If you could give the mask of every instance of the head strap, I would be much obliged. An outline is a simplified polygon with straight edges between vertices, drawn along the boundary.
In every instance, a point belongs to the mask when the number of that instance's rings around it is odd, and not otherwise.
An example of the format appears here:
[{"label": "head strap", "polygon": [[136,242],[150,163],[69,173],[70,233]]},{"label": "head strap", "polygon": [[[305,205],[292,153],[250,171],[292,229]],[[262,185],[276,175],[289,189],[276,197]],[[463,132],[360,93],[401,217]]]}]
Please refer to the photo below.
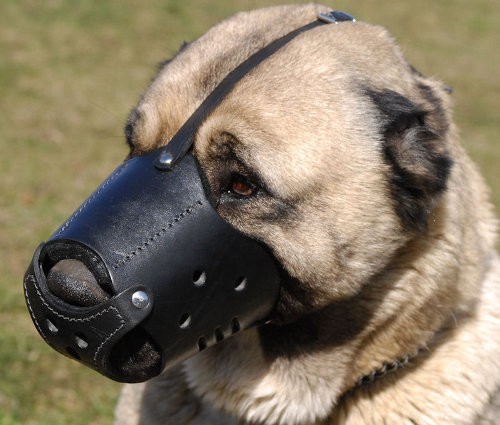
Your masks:
[{"label": "head strap", "polygon": [[228,74],[200,105],[173,137],[168,144],[161,152],[155,163],[155,167],[162,170],[169,170],[182,158],[193,144],[196,131],[204,120],[220,103],[234,87],[247,73],[273,54],[297,36],[307,31],[315,28],[326,23],[337,23],[345,21],[349,21],[356,22],[355,18],[344,12],[332,11],[327,13],[323,13],[319,15],[317,20],[301,27],[272,42],[248,58]]}]

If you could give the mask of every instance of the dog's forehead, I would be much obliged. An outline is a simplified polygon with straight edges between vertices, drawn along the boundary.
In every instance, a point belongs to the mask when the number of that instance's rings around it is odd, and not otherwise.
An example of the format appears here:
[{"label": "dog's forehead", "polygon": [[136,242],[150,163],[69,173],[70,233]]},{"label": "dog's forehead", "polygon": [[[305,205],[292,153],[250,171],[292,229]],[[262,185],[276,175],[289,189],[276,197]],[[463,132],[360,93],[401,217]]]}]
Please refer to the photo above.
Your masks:
[{"label": "dog's forehead", "polygon": [[241,62],[273,40],[306,23],[314,20],[318,13],[328,11],[327,7],[314,4],[298,6],[278,6],[237,14],[216,25],[195,41],[187,45],[161,70],[145,92],[137,107],[131,115],[128,125],[132,127],[131,136],[139,153],[166,144],[173,135],[222,79]]},{"label": "dog's forehead", "polygon": [[[378,125],[373,106],[366,97],[364,89],[371,86],[394,87],[404,92],[408,89],[400,86],[410,85],[408,68],[397,48],[382,28],[361,24],[347,24],[335,26],[320,27],[302,34],[247,74],[212,113],[200,128],[195,141],[196,152],[202,159],[219,150],[218,144],[227,140],[223,135],[230,134],[237,143],[235,147],[239,158],[252,165],[257,163],[262,171],[271,175],[299,176],[301,181],[308,177],[319,176],[318,168],[346,170],[345,164],[365,164],[378,162],[379,149],[378,138]],[[384,56],[383,60],[370,58],[375,51]]]},{"label": "dog's forehead", "polygon": [[[361,81],[369,75],[394,75],[393,81],[401,81],[400,65],[401,59],[394,53],[392,44],[382,29],[362,24],[347,23],[338,25],[326,25],[301,35],[250,72],[236,86],[221,106],[232,102],[232,109],[239,101],[241,114],[253,115],[250,106],[256,106],[268,116],[279,115],[275,125],[279,126],[279,116],[283,117],[293,112],[302,113],[302,120],[312,111],[306,106],[311,103],[329,110],[335,102],[340,106],[353,91],[345,82],[347,76]],[[137,154],[167,144],[170,139],[225,75],[250,55],[275,39],[306,23],[314,21],[318,13],[329,9],[323,6],[310,4],[299,6],[282,6],[238,14],[214,27],[203,36],[180,51],[178,55],[164,67],[153,81],[129,119],[127,134],[135,146]],[[390,59],[381,70],[375,69],[381,65],[380,56]],[[278,103],[282,104],[282,109],[276,107]]]}]

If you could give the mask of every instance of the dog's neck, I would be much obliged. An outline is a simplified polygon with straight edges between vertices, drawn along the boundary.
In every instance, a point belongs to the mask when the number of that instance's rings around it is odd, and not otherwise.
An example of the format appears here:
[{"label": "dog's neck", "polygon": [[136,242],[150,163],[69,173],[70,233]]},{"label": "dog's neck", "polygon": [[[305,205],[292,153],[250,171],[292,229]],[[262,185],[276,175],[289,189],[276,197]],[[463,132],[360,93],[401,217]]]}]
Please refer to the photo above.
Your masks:
[{"label": "dog's neck", "polygon": [[[432,235],[432,241],[416,239],[397,255],[396,267],[387,269],[379,276],[375,276],[355,297],[332,303],[315,312],[305,315],[295,322],[280,326],[271,324],[247,331],[206,352],[187,361],[185,371],[190,388],[206,401],[239,417],[251,417],[256,423],[269,421],[277,413],[283,418],[283,423],[310,423],[311,414],[316,418],[347,414],[352,404],[362,400],[375,412],[382,408],[398,386],[392,385],[394,373],[405,378],[408,370],[425,382],[442,368],[444,355],[436,355],[435,344],[442,332],[454,328],[461,312],[468,312],[472,309],[452,290],[457,281],[465,279],[456,268],[455,251],[447,249],[449,241]],[[374,381],[383,385],[386,390],[376,392],[381,400],[380,406],[358,395]],[[416,357],[412,354],[417,346],[430,348]],[[404,394],[405,403],[410,403],[414,394]],[[213,364],[223,364],[225,368],[214,368]],[[436,258],[439,262],[438,275],[436,269]],[[249,401],[241,405],[242,397]]]}]

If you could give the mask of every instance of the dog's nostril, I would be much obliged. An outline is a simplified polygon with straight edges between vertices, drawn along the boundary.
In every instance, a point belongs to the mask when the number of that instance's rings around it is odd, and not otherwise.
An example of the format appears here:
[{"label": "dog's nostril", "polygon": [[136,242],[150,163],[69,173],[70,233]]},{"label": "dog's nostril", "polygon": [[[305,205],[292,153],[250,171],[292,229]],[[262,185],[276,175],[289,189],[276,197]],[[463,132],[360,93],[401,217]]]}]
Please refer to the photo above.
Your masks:
[{"label": "dog's nostril", "polygon": [[74,259],[65,259],[56,263],[49,272],[47,276],[47,284],[51,292],[56,296],[69,304],[77,306],[88,307],[99,304],[107,300],[109,296],[99,285],[94,276],[86,266],[81,261]]}]

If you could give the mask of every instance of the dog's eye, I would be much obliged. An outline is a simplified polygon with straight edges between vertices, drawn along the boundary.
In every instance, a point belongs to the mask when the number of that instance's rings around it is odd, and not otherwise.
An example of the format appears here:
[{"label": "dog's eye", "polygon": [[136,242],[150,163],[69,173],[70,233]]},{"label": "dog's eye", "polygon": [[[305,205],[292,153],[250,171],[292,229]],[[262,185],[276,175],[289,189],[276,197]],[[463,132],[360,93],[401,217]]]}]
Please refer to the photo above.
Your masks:
[{"label": "dog's eye", "polygon": [[246,177],[240,174],[233,174],[231,178],[230,184],[228,190],[229,193],[236,195],[240,197],[246,197],[250,196],[255,193],[256,187],[251,183],[250,183]]}]

